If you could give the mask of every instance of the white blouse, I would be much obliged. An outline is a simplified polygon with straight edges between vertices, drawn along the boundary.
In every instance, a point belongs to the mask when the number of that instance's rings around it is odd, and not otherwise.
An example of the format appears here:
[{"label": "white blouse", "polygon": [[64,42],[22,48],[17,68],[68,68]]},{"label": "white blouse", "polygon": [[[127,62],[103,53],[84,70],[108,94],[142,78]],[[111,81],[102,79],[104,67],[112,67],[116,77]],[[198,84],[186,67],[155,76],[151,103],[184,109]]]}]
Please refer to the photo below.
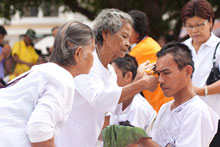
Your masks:
[{"label": "white blouse", "polygon": [[[217,37],[212,33],[210,37],[206,42],[201,45],[197,53],[196,53],[195,49],[192,45],[192,39],[190,38],[184,42],[190,49],[192,52],[193,59],[195,68],[195,70],[193,74],[192,81],[193,85],[198,87],[202,87],[206,86],[206,81],[208,77],[210,72],[213,65],[213,56],[215,48],[218,42],[220,42],[220,38]],[[201,96],[201,97],[207,104],[209,106],[220,116],[220,94],[217,94],[213,95]],[[219,44],[216,54],[217,65],[220,65],[220,46]]]},{"label": "white blouse", "polygon": [[[71,74],[63,68],[54,63],[48,63],[44,64],[38,65],[32,67],[29,74],[24,78],[23,78],[13,85],[6,88],[0,89],[0,147],[29,147],[31,146],[30,142],[42,142],[52,138],[58,134],[68,116],[69,113],[72,107],[74,93],[74,89],[73,78]],[[24,73],[18,77],[20,77],[27,73]]]}]

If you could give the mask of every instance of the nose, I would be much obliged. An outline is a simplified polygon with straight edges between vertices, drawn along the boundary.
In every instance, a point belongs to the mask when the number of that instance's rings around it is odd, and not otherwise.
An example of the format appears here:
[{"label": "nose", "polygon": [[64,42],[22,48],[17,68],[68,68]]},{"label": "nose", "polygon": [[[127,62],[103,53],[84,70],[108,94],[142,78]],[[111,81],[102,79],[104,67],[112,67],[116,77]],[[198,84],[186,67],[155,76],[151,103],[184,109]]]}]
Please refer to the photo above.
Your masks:
[{"label": "nose", "polygon": [[125,42],[125,45],[128,49],[130,47],[130,43],[128,38]]},{"label": "nose", "polygon": [[191,32],[197,32],[198,30],[198,28],[194,26],[191,28]]},{"label": "nose", "polygon": [[158,81],[160,84],[164,83],[164,81],[161,75],[158,75]]}]

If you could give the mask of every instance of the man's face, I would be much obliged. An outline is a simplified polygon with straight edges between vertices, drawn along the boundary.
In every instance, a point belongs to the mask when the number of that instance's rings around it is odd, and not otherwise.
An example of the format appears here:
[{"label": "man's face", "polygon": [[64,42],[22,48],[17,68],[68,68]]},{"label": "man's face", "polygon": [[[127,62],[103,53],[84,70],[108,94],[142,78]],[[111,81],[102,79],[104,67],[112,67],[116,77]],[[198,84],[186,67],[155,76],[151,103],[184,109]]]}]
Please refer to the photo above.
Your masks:
[{"label": "man's face", "polygon": [[175,61],[173,59],[173,55],[169,53],[159,58],[158,59],[156,65],[156,72],[157,72],[159,77],[158,78],[160,85],[161,88],[165,96],[169,97],[171,96],[178,97],[179,95],[186,86],[188,77],[187,76],[186,67],[185,67],[181,70],[179,70],[177,65]]},{"label": "man's face", "polygon": [[32,40],[29,36],[25,35],[24,37],[24,41],[26,44],[27,45],[31,45],[32,44]]},{"label": "man's face", "polygon": [[54,38],[55,38],[58,31],[58,27],[57,29],[53,30],[52,35]]},{"label": "man's face", "polygon": [[137,43],[139,38],[139,34],[133,29],[132,30],[131,36],[129,40],[130,44],[132,44]]},{"label": "man's face", "polygon": [[5,35],[0,34],[0,44],[2,44],[4,40],[5,36]]}]

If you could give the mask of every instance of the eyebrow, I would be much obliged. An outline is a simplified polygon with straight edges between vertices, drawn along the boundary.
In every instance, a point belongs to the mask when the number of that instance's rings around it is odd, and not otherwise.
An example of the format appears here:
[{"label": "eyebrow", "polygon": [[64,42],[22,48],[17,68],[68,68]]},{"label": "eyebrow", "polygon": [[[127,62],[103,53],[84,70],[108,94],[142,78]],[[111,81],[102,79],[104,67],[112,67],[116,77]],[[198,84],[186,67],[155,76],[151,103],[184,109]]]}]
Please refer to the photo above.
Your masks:
[{"label": "eyebrow", "polygon": [[122,31],[121,33],[122,35],[126,35],[129,36],[129,33],[126,31]]},{"label": "eyebrow", "polygon": [[[200,24],[204,22],[197,21],[197,22],[194,23],[196,24]],[[195,25],[190,23],[189,23],[185,23],[189,25]]]},{"label": "eyebrow", "polygon": [[156,70],[155,72],[158,73],[169,71],[169,70],[170,69],[166,68],[160,71]]}]

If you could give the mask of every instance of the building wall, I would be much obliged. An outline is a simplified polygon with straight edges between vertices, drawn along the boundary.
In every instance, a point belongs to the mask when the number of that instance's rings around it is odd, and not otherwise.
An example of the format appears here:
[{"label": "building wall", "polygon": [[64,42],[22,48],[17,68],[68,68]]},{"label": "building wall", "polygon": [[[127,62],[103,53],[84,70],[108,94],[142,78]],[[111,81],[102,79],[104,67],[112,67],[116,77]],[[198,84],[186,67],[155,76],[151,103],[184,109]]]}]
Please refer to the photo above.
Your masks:
[{"label": "building wall", "polygon": [[25,17],[27,16],[20,17],[18,12],[13,16],[11,21],[10,24],[11,25],[4,25],[4,19],[0,19],[0,23],[2,26],[3,24],[6,29],[8,33],[6,40],[8,40],[10,45],[12,46],[15,42],[19,40],[24,33],[25,33],[28,28],[31,28],[35,30],[39,38],[41,38],[46,35],[50,35],[51,34],[51,30],[54,26],[61,25],[66,22],[70,20],[77,20],[91,26],[91,21],[90,21],[83,15],[79,13],[65,12],[63,12],[64,8],[65,7],[59,7],[58,10],[58,15],[56,16],[44,16],[41,8],[39,8],[37,16],[31,16]]}]

